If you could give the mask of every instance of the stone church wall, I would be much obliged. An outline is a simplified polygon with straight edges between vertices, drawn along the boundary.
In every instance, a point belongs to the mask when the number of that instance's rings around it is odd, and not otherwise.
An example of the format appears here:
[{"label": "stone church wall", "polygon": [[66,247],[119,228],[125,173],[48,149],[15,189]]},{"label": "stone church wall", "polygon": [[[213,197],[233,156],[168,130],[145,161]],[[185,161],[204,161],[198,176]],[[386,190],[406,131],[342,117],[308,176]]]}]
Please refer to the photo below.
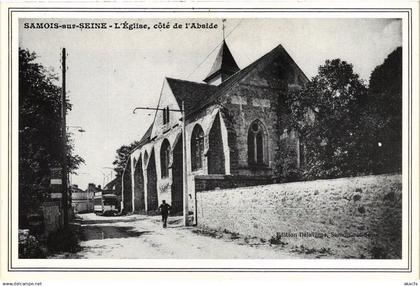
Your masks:
[{"label": "stone church wall", "polygon": [[[231,170],[233,174],[250,175],[258,174],[261,175],[272,175],[271,169],[275,164],[274,160],[276,151],[279,143],[279,133],[277,128],[278,124],[277,99],[279,95],[268,89],[261,87],[246,85],[241,85],[237,88],[233,89],[229,95],[230,99],[230,103],[227,108],[232,118],[232,128],[236,138],[235,146],[232,146],[236,153],[236,160],[232,160]],[[266,167],[255,168],[251,170],[248,165],[248,131],[251,125],[256,120],[260,120],[267,130],[268,137],[267,144],[268,150]]]},{"label": "stone church wall", "polygon": [[360,258],[400,258],[402,249],[401,243],[402,237],[401,231],[402,191],[401,175],[382,175],[280,184],[231,189],[222,189],[207,191],[202,186],[203,182],[197,182],[201,187],[197,187],[197,222],[199,227],[238,233],[247,236],[261,238],[267,240],[274,239],[285,243],[291,248],[331,253],[337,257]]},{"label": "stone church wall", "polygon": [[[275,171],[278,166],[279,162],[278,154],[281,146],[285,141],[280,138],[286,128],[285,119],[284,101],[290,85],[299,86],[304,83],[294,74],[298,72],[290,69],[286,72],[282,72],[278,62],[273,63],[262,70],[256,70],[243,79],[224,96],[224,105],[231,121],[229,141],[230,147],[233,151],[231,154],[231,170],[232,174],[245,175],[276,175]],[[260,120],[265,127],[268,134],[266,166],[254,167],[250,167],[248,163],[248,131],[252,123],[257,119]]]}]

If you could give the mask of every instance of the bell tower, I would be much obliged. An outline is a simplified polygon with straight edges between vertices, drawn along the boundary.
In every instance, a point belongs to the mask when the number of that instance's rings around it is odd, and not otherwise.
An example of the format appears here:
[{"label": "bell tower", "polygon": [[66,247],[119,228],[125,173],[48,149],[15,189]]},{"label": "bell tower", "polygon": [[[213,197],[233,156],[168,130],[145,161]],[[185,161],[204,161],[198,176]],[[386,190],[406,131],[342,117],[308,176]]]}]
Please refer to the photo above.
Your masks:
[{"label": "bell tower", "polygon": [[218,85],[224,81],[229,77],[235,73],[240,70],[229,49],[224,39],[223,42],[211,69],[204,81],[208,84]]},{"label": "bell tower", "polygon": [[217,85],[223,82],[229,77],[235,73],[240,70],[229,49],[225,41],[223,41],[222,45],[219,51],[211,69],[207,77],[203,80],[208,84],[212,84]]},{"label": "bell tower", "polygon": [[223,82],[228,78],[235,73],[240,70],[229,49],[226,43],[225,38],[225,25],[226,19],[222,19],[222,26],[223,40],[222,45],[218,53],[211,69],[204,81],[208,84],[218,85]]}]

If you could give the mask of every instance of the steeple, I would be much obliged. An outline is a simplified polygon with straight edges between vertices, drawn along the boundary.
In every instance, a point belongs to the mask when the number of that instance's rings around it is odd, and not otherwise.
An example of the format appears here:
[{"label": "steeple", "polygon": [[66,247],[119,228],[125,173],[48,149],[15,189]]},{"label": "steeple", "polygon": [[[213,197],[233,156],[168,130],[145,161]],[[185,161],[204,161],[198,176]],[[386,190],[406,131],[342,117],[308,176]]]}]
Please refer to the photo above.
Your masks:
[{"label": "steeple", "polygon": [[240,70],[229,49],[224,39],[222,45],[217,55],[209,74],[204,80],[208,84],[213,84],[217,85],[224,81],[233,74]]}]

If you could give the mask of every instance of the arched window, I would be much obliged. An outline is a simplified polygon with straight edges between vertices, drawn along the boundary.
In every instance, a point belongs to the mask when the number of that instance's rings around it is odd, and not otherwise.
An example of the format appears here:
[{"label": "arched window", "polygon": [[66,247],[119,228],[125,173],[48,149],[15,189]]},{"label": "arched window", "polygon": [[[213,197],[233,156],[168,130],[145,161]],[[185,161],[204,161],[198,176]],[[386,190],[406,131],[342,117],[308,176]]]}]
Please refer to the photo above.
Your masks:
[{"label": "arched window", "polygon": [[248,163],[251,165],[266,165],[267,163],[266,157],[267,157],[266,151],[267,141],[265,128],[263,124],[259,120],[255,120],[250,126],[248,133]]},{"label": "arched window", "polygon": [[148,163],[148,153],[146,150],[144,153],[144,164],[147,165]]},{"label": "arched window", "polygon": [[165,107],[167,108],[162,109],[163,115],[163,122],[164,126],[165,124],[169,123],[170,119],[170,116],[169,111],[170,113],[169,107]]},{"label": "arched window", "polygon": [[166,139],[164,139],[163,143],[162,143],[160,151],[161,169],[161,177],[164,178],[169,176],[169,165],[170,149],[170,145],[168,140]]},{"label": "arched window", "polygon": [[191,142],[191,162],[192,170],[194,171],[202,168],[203,166],[204,143],[204,134],[203,130],[200,125],[197,124],[194,128],[192,133]]}]

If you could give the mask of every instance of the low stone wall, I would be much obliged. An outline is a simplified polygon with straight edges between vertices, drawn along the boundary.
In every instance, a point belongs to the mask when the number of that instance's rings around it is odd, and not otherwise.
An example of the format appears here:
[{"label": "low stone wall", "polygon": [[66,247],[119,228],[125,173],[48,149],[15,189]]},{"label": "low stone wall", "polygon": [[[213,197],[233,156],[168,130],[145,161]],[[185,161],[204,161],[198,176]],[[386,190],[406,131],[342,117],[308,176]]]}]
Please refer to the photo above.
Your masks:
[{"label": "low stone wall", "polygon": [[[401,210],[402,190],[401,175],[371,176],[279,184],[231,189],[205,190],[209,187],[196,188],[197,210],[197,223],[200,227],[232,232],[282,243],[287,243],[288,247],[311,251],[328,252],[336,257],[349,258],[401,258],[402,247],[401,242],[402,232]],[[198,181],[198,185],[205,183]]]},{"label": "low stone wall", "polygon": [[254,176],[222,175],[196,175],[194,178],[196,192],[209,191],[209,190],[234,188],[251,186],[264,185],[272,182],[271,177],[258,176]]}]

